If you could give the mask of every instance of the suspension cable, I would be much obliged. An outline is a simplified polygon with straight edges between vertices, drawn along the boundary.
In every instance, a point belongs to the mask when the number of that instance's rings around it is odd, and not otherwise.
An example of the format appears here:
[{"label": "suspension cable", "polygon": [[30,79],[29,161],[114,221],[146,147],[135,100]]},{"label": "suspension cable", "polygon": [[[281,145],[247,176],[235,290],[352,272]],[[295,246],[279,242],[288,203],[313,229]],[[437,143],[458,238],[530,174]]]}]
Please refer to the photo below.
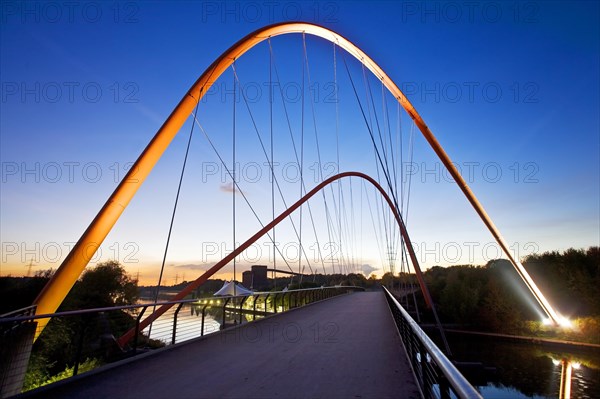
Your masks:
[{"label": "suspension cable", "polygon": [[[229,177],[233,177],[231,171],[227,166],[224,160],[216,148],[210,137],[198,120],[199,119],[195,118],[195,122],[203,133],[214,153],[216,154]],[[234,181],[238,191],[243,198],[253,214],[263,229],[265,226],[258,215],[256,211],[241,188],[238,183]],[[293,271],[290,265],[285,258],[278,246],[277,251],[292,273]],[[272,239],[271,234],[267,233],[266,234],[271,241]]]},{"label": "suspension cable", "polygon": [[[158,283],[155,294],[154,303],[157,303],[161,286],[168,251],[178,203],[179,198],[185,171],[194,129],[194,123],[192,123],[183,162],[177,190],[172,213],[162,262],[159,277]],[[199,101],[197,101],[196,107],[194,113],[194,118],[196,118],[199,106]],[[150,323],[148,337],[150,337],[152,327],[152,323]],[[156,311],[156,304],[152,310]]]},{"label": "suspension cable", "polygon": [[[278,70],[277,65],[275,61],[273,61],[273,69],[277,80],[277,84],[282,101],[282,103],[288,127],[288,130],[290,137],[297,165],[300,170],[300,159],[298,155],[297,147],[295,142],[290,120],[283,92]],[[312,209],[309,201],[306,204],[309,214],[315,237],[317,237],[317,235]],[[300,181],[303,188],[304,192],[306,192],[306,185],[302,174],[300,177]],[[271,56],[274,59],[275,58],[272,47],[269,40],[269,48]],[[287,207],[285,200],[278,185],[278,187],[285,207]],[[293,219],[290,218],[297,237],[298,237],[298,233],[294,224]],[[306,253],[303,248],[305,255],[306,258]],[[276,179],[276,184],[278,184]]]},{"label": "suspension cable", "polygon": [[[272,220],[275,220],[275,185],[274,181],[275,177],[274,170],[274,147],[273,124],[273,93],[272,70],[273,62],[271,50],[269,53],[269,108],[270,130],[270,143],[271,157],[270,161],[271,169],[271,192],[272,214]],[[275,291],[277,288],[277,275],[276,252],[275,245],[276,247],[276,236],[275,225],[272,230],[273,246],[273,278]],[[270,49],[271,47],[271,41],[269,37],[268,42]]]},{"label": "suspension cable", "polygon": [[[304,152],[304,134],[305,94],[305,65],[303,61],[302,66],[301,103],[301,129],[300,152],[300,164],[299,168],[300,178],[303,182],[303,174]],[[302,229],[303,207],[301,206],[299,210],[299,262],[298,266],[300,275],[300,285],[302,282],[302,277],[303,272],[302,265],[302,258],[301,254],[302,250]],[[299,198],[301,198],[304,194],[303,186],[304,185],[300,184],[300,193]],[[302,36],[304,42],[305,38],[305,34],[303,31]]]},{"label": "suspension cable", "polygon": [[[318,160],[318,168],[320,181],[323,181],[323,174],[322,170],[323,166],[319,142],[315,108],[313,99],[311,98],[310,100],[315,138]],[[309,89],[310,90],[311,85],[310,65],[308,59],[305,35],[303,37],[304,60],[306,64],[307,77]],[[320,242],[316,233],[316,228],[315,230],[315,237],[317,244],[318,254],[322,264],[324,272],[325,272],[324,260],[322,255]],[[325,189],[321,192],[324,203],[326,218],[328,221],[327,215],[329,214],[329,210],[325,193]],[[331,233],[329,224],[327,222],[328,238],[331,242]],[[314,228],[314,220],[311,219]]]},{"label": "suspension cable", "polygon": [[[232,178],[233,182],[232,187],[232,199],[233,233],[233,249],[235,252],[236,246],[236,173],[236,115],[237,89],[235,75],[233,75],[233,106],[232,139]],[[233,272],[234,276],[233,280],[234,296],[236,295],[236,256],[233,259]],[[232,68],[235,69],[235,59],[232,64]]]},{"label": "suspension cable", "polygon": [[[234,75],[238,83],[241,96],[244,101],[253,125],[256,134],[262,149],[264,155],[268,163],[269,157],[252,112],[245,94],[237,72],[234,67]],[[278,179],[275,178],[275,183],[279,192],[285,207],[287,208],[287,204],[283,195],[283,193],[279,184]],[[312,274],[312,268],[308,257],[302,247],[301,252],[305,254],[306,261]],[[297,236],[299,235],[295,225],[290,214],[289,218],[291,222],[293,228]]]}]

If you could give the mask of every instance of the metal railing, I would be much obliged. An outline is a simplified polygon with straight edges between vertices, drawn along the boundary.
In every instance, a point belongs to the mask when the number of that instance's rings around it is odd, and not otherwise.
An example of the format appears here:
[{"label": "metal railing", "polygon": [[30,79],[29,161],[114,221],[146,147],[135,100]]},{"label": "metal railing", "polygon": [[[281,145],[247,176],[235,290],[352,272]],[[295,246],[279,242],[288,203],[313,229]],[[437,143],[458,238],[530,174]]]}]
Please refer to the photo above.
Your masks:
[{"label": "metal railing", "polygon": [[[236,296],[204,298],[103,308],[87,309],[40,315],[34,315],[34,311],[7,314],[0,316],[0,342],[2,349],[10,349],[12,355],[0,357],[0,381],[9,381],[6,386],[0,385],[0,399],[20,392],[27,364],[35,371],[37,358],[47,356],[48,352],[59,353],[67,360],[61,370],[53,370],[34,386],[28,386],[26,377],[24,389],[31,389],[44,383],[57,381],[57,373],[65,378],[151,349],[183,342],[236,325],[350,292],[365,289],[352,286],[336,286],[273,292],[263,292]],[[147,310],[161,305],[173,305],[171,309],[154,321],[150,338],[147,334],[148,328],[140,332],[140,323]],[[115,338],[132,328],[136,328],[136,333],[128,348],[119,347]],[[51,318],[50,323],[32,347],[33,335],[37,324],[36,319]],[[21,335],[19,326],[26,326],[27,335]],[[15,342],[28,344],[17,348]]]},{"label": "metal railing", "polygon": [[407,355],[424,398],[470,398],[482,398],[478,391],[473,387],[453,364],[410,316],[387,289],[383,287],[384,291]]}]

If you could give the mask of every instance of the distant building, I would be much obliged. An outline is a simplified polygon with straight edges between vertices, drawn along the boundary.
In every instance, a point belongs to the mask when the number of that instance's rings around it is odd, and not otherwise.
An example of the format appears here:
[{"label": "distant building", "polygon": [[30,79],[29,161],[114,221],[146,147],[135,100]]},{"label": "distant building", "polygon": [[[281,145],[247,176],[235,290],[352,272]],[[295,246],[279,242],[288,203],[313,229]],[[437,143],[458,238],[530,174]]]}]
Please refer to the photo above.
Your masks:
[{"label": "distant building", "polygon": [[246,287],[248,287],[255,290],[259,290],[268,288],[269,284],[267,276],[267,266],[261,265],[253,265],[249,271],[244,271],[242,275],[242,284]]},{"label": "distant building", "polygon": [[246,287],[253,289],[252,283],[253,279],[252,275],[253,275],[252,271],[248,270],[249,271],[244,271],[242,274],[242,284]]}]

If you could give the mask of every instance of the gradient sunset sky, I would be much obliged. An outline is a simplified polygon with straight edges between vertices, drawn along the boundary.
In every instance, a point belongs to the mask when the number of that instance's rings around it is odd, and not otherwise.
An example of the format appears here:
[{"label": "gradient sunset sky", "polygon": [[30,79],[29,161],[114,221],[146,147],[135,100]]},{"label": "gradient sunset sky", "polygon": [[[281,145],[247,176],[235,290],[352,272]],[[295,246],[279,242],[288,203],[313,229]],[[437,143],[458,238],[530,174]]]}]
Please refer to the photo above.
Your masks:
[{"label": "gradient sunset sky", "polygon": [[[287,20],[301,20],[326,26],[352,41],[379,64],[409,98],[463,174],[517,255],[600,245],[600,5],[596,2],[333,2],[30,2],[2,1],[0,28],[0,154],[2,166],[0,224],[2,247],[0,275],[23,275],[32,261],[33,271],[57,267],[119,182],[128,162],[133,162],[198,76],[224,51],[243,36],[263,26]],[[496,255],[491,236],[456,186],[449,182],[441,164],[418,132],[415,136],[408,227],[423,266],[482,263]],[[166,282],[195,277],[231,249],[231,197],[227,177],[199,129],[195,133],[167,262]],[[95,261],[117,258],[146,284],[156,283],[190,126],[188,121],[108,237]],[[334,162],[335,110],[328,98],[331,94],[333,63],[330,42],[306,37],[314,102],[318,110],[325,162]],[[363,170],[374,174],[371,152],[367,163],[364,149],[370,144],[362,119],[349,103],[354,95],[338,53],[342,158],[338,170]],[[230,160],[233,74],[229,71],[203,101],[197,115],[217,145]],[[264,83],[269,60],[268,46],[263,43],[240,60],[237,66],[241,81],[259,98],[254,112],[264,111],[268,92]],[[284,82],[302,75],[302,37],[273,38],[271,43]],[[245,165],[264,164],[243,102],[238,105],[238,161]],[[364,222],[364,243],[360,245],[361,264],[381,275],[383,270],[364,198],[356,217]],[[270,219],[270,188],[265,167],[258,182],[246,181],[249,196],[255,198],[264,221]],[[259,229],[252,215],[239,198],[237,241],[242,241]],[[242,269],[253,263],[269,263],[266,243],[262,252],[239,260]],[[283,163],[294,160],[289,147],[281,138],[277,148]],[[289,202],[298,198],[298,191],[290,185],[283,188]],[[410,124],[403,119],[404,145],[409,141]],[[350,66],[354,78],[363,79],[356,62]],[[263,113],[257,122],[263,131],[269,124]],[[274,125],[284,131],[285,122],[280,113]],[[292,235],[282,227],[282,246]],[[315,155],[308,154],[307,165],[317,161]],[[357,202],[363,186],[355,184]],[[218,276],[230,277],[230,268]],[[312,127],[311,115],[304,121]]]}]

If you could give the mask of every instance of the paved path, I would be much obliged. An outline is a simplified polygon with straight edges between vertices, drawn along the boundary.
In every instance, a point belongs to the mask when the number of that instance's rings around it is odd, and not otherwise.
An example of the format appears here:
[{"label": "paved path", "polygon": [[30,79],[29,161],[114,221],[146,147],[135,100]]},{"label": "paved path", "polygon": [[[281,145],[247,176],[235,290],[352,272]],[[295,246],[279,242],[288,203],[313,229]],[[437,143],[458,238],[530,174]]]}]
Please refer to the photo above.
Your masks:
[{"label": "paved path", "polygon": [[144,398],[370,398],[419,398],[415,381],[401,346],[389,309],[382,292],[365,292],[345,295],[209,336],[199,340],[175,346],[89,376],[82,375],[71,382],[36,393],[33,397],[48,398]]}]

